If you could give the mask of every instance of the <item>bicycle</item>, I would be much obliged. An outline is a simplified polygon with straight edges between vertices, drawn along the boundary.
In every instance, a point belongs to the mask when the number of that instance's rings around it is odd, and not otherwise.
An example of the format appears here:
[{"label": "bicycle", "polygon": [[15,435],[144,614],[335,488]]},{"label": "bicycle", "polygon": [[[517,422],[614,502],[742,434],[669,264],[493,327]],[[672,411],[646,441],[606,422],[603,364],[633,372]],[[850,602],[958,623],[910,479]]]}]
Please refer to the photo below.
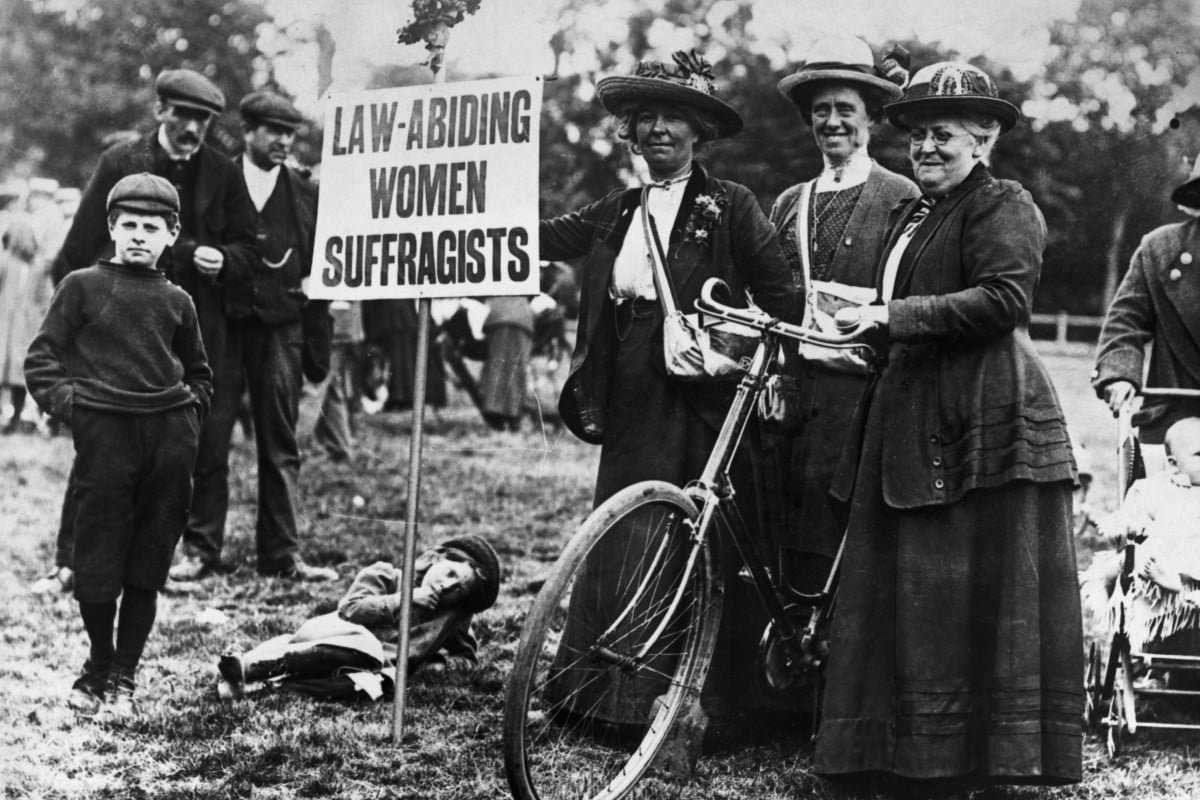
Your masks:
[{"label": "bicycle", "polygon": [[[738,323],[762,333],[700,478],[683,488],[661,481],[643,481],[622,490],[593,510],[568,543],[526,618],[506,693],[503,727],[506,774],[513,796],[521,800],[573,799],[614,800],[627,796],[649,769],[685,704],[699,697],[717,636],[723,592],[717,531],[726,530],[770,618],[758,648],[758,671],[769,691],[787,693],[810,686],[818,692],[826,648],[823,633],[831,612],[842,553],[838,552],[827,582],[818,594],[801,594],[785,588],[766,566],[736,508],[728,474],[731,463],[784,339],[874,352],[864,340],[876,326],[870,324],[828,337],[772,318],[760,311],[723,306],[714,296],[727,288],[718,278],[707,281],[696,307],[706,317]],[[623,547],[628,554],[621,576],[607,576],[605,604],[622,609],[609,619],[588,621],[588,598],[575,597],[572,590],[591,553],[602,541],[605,547]],[[598,722],[590,692],[603,685],[646,686],[653,701],[633,711],[633,724]]]}]

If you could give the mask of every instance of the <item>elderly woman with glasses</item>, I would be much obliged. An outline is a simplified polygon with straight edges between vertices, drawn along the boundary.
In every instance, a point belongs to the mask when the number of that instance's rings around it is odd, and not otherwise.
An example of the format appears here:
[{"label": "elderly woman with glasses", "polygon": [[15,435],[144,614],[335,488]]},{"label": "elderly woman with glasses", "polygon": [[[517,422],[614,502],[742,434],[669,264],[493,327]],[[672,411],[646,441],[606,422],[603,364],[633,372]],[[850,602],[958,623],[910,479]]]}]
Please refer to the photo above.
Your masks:
[{"label": "elderly woman with glasses", "polygon": [[885,326],[890,339],[888,361],[867,402],[861,450],[853,466],[845,458],[833,485],[835,494],[850,501],[849,524],[814,768],[826,776],[886,775],[902,784],[969,786],[990,783],[1069,783],[1081,779],[1082,637],[1071,527],[1074,462],[1062,408],[1028,335],[1033,290],[1038,280],[1046,231],[1043,216],[1021,185],[993,177],[988,166],[996,138],[1019,120],[1018,108],[1000,98],[990,77],[967,64],[944,62],[919,70],[901,99],[885,107],[889,120],[910,132],[910,159],[923,195],[895,212],[876,283],[881,303],[838,313],[841,322],[871,319]]}]

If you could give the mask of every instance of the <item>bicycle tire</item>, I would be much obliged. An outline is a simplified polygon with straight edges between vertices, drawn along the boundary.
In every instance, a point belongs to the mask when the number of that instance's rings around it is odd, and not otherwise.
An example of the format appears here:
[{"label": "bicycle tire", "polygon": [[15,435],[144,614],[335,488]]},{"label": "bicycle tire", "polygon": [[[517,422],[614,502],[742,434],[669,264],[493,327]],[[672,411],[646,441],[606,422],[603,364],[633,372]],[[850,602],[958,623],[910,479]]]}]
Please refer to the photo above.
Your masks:
[{"label": "bicycle tire", "polygon": [[[514,797],[520,800],[617,800],[628,795],[651,765],[685,702],[699,695],[711,658],[719,624],[721,593],[714,583],[716,558],[705,533],[694,548],[692,526],[698,515],[695,505],[681,489],[661,481],[645,481],[623,489],[593,511],[568,543],[526,619],[506,693],[503,726],[506,775]],[[595,621],[588,591],[580,592],[574,615],[568,612],[578,580],[598,548],[616,548],[627,557],[618,576],[605,573],[604,601],[615,609]],[[626,708],[634,720],[598,720],[601,708]],[[615,659],[631,657],[650,643],[652,647],[636,668]],[[690,569],[678,566],[693,551],[696,557]],[[655,696],[648,708],[637,708],[649,694]],[[619,703],[617,697],[643,698],[641,702]],[[600,641],[601,628],[607,625],[610,636]]]}]

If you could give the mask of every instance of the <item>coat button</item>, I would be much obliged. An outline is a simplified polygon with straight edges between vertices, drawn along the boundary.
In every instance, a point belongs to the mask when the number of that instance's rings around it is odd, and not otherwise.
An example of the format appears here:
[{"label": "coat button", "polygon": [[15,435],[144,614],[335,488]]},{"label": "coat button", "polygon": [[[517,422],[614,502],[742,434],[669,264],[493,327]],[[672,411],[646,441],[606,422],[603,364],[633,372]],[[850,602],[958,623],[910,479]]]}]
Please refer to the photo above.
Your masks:
[{"label": "coat button", "polygon": [[1180,255],[1180,262],[1185,265],[1191,264],[1193,260],[1193,256],[1189,252],[1185,252]]},{"label": "coat button", "polygon": [[1182,277],[1182,273],[1180,269],[1176,268],[1172,268],[1169,272],[1168,276],[1170,280],[1174,281],[1178,281]]},{"label": "coat button", "polygon": [[932,465],[935,467],[939,467],[942,465],[943,461],[941,457],[936,457],[932,459]]},{"label": "coat button", "polygon": [[845,247],[846,246],[851,246],[852,244],[852,238],[848,237],[844,240]]},{"label": "coat button", "polygon": [[935,434],[929,436],[929,442],[932,444],[937,444],[939,441],[939,437]]},{"label": "coat button", "polygon": [[940,490],[944,488],[945,484],[944,480],[939,478],[934,481],[934,485],[936,489]]}]

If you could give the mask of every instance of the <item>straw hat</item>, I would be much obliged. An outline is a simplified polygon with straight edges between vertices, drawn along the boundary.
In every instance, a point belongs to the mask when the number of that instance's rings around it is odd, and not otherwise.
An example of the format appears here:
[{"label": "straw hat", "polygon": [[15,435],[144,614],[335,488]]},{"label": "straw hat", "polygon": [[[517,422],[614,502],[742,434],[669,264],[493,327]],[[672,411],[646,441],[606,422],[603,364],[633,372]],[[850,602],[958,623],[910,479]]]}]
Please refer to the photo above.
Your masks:
[{"label": "straw hat", "polygon": [[895,50],[877,67],[870,47],[862,38],[846,36],[822,39],[816,43],[803,66],[777,83],[778,91],[799,108],[807,121],[811,116],[811,95],[824,83],[833,82],[850,84],[877,97],[883,103],[898,99],[903,95],[900,86],[908,79],[907,62],[908,53],[901,48]]},{"label": "straw hat", "polygon": [[1193,209],[1200,209],[1200,155],[1195,161],[1188,179],[1173,191],[1170,197],[1171,201],[1178,205]]},{"label": "straw hat", "polygon": [[902,120],[914,113],[952,114],[962,112],[977,113],[993,117],[999,122],[1002,132],[1010,130],[1022,116],[1015,105],[999,97],[995,83],[985,72],[969,64],[958,62],[938,62],[916,71],[905,90],[902,98],[887,105],[885,111],[890,122],[906,130],[910,127]]},{"label": "straw hat", "polygon": [[698,109],[711,117],[718,130],[718,138],[730,137],[740,132],[743,126],[742,117],[729,105],[715,96],[715,80],[711,65],[694,51],[689,52],[677,51],[672,56],[674,63],[642,61],[637,64],[633,75],[606,77],[598,83],[596,89],[602,104],[609,113],[619,115],[625,112],[631,103],[649,100],[685,105]]}]

